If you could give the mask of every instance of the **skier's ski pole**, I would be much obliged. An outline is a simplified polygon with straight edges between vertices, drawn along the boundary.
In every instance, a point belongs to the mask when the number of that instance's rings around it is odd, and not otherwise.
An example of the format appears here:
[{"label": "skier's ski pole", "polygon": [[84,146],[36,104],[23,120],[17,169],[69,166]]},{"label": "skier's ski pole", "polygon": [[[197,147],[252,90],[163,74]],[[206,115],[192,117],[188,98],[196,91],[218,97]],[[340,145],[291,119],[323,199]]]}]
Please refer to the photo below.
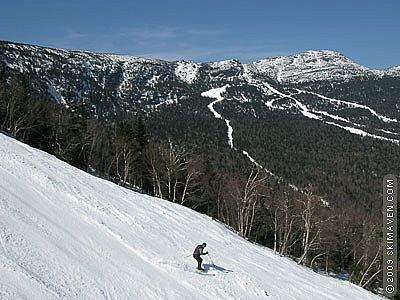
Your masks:
[{"label": "skier's ski pole", "polygon": [[209,259],[210,257],[211,262],[215,268],[215,265],[209,253],[208,252]]}]

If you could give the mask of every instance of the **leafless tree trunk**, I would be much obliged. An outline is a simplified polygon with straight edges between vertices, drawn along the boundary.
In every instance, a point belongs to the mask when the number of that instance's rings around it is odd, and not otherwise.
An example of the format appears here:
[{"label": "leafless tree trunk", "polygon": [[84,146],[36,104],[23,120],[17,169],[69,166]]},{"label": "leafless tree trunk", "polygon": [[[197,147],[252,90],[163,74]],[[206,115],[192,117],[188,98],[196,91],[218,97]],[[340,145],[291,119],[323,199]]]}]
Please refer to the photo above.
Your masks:
[{"label": "leafless tree trunk", "polygon": [[280,237],[279,231],[278,233],[280,227],[279,218],[278,213],[279,215],[279,208],[278,204],[279,200],[277,199],[272,199],[272,197],[269,199],[270,203],[269,209],[268,209],[271,220],[274,226],[274,244],[273,248],[274,250],[274,254],[275,254],[279,251],[278,247],[279,235]]},{"label": "leafless tree trunk", "polygon": [[163,198],[162,183],[162,171],[165,167],[162,162],[160,158],[160,154],[163,150],[162,151],[161,146],[154,144],[153,144],[148,147],[147,154],[147,158],[150,164],[150,170],[149,170],[152,177],[153,187],[153,192],[156,197],[158,197]]},{"label": "leafless tree trunk", "polygon": [[284,214],[284,218],[285,220],[283,230],[282,245],[280,249],[280,255],[282,256],[287,254],[287,252],[292,233],[293,224],[296,218],[296,217],[292,210],[291,211],[289,195],[286,192],[284,195],[284,200],[282,204],[282,210]]},{"label": "leafless tree trunk", "polygon": [[297,201],[300,203],[300,214],[303,224],[302,246],[303,252],[298,261],[299,264],[307,264],[308,256],[310,250],[319,237],[320,229],[314,230],[315,226],[314,214],[316,206],[319,205],[319,198],[313,194],[311,186],[304,192],[304,196]]},{"label": "leafless tree trunk", "polygon": [[189,159],[186,164],[185,176],[183,189],[182,194],[180,201],[180,204],[184,204],[192,193],[196,192],[197,188],[199,184],[197,180],[200,174],[200,164],[197,158],[190,158]]},{"label": "leafless tree trunk", "polygon": [[323,253],[320,253],[314,256],[311,261],[310,264],[310,268],[312,268],[315,272],[314,262],[315,264],[316,259],[326,254],[326,252],[321,252]]},{"label": "leafless tree trunk", "polygon": [[125,143],[124,143],[122,147],[123,163],[123,182],[126,183],[130,183],[129,177],[130,175],[131,170],[131,166],[133,159],[133,152],[131,148]]},{"label": "leafless tree trunk", "polygon": [[360,232],[359,241],[354,242],[353,249],[353,258],[356,263],[353,267],[353,270],[350,275],[351,280],[356,282],[360,287],[368,287],[373,281],[382,271],[382,248],[380,230],[380,224],[375,220],[364,220],[363,223],[362,232]]},{"label": "leafless tree trunk", "polygon": [[164,158],[166,162],[167,178],[168,195],[168,199],[174,202],[178,201],[177,200],[177,193],[178,185],[181,184],[180,179],[181,172],[186,169],[186,162],[185,158],[187,154],[184,150],[173,145],[170,140],[168,146],[167,153],[164,153]]},{"label": "leafless tree trunk", "polygon": [[261,190],[266,181],[266,178],[260,178],[259,169],[254,166],[247,179],[244,183],[240,180],[233,180],[232,185],[233,194],[231,195],[236,205],[236,217],[237,227],[240,235],[247,237],[249,236],[253,225],[255,210],[261,196]]},{"label": "leafless tree trunk", "polygon": [[382,270],[381,268],[378,268],[378,272],[377,270],[374,274],[373,273],[370,277],[366,282],[364,282],[367,277],[368,276],[371,269],[377,262],[379,257],[382,256],[382,251],[381,253],[382,247],[380,244],[379,246],[374,257],[372,259],[365,271],[364,271],[362,276],[358,284],[358,285],[363,287],[368,284],[371,280],[379,274]]}]

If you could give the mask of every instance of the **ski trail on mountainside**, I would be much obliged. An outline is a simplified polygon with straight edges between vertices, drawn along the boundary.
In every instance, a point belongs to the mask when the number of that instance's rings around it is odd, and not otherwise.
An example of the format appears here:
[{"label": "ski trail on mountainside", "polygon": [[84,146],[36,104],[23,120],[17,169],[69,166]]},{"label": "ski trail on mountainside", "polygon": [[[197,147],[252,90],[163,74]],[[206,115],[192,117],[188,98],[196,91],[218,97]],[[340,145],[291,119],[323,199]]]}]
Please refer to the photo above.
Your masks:
[{"label": "ski trail on mountainside", "polygon": [[346,101],[328,97],[314,92],[299,89],[295,89],[300,93],[309,94],[315,95],[321,99],[326,100],[330,102],[341,104],[344,104],[349,107],[363,109],[368,111],[373,115],[384,122],[388,123],[393,122],[398,122],[398,120],[387,117],[378,113],[374,110],[368,106],[360,104],[354,102]]},{"label": "ski trail on mountainside", "polygon": [[[223,118],[222,115],[215,110],[213,105],[226,99],[222,95],[226,90],[229,85],[224,86],[219,88],[215,88],[205,92],[201,93],[201,96],[216,99],[215,101],[211,102],[208,106],[209,110],[214,114],[215,118],[224,120],[228,128],[228,143],[231,148],[237,151],[238,149],[234,147],[233,138],[233,128],[230,124],[230,120]],[[242,154],[246,156],[250,161],[258,167],[264,170],[268,174],[274,177],[278,177],[274,173],[269,170],[256,161],[246,150],[241,150]]]},{"label": "ski trail on mountainside", "polygon": [[225,85],[225,86],[219,88],[215,88],[205,92],[201,93],[201,96],[211,98],[215,98],[216,100],[212,102],[208,105],[209,110],[212,112],[215,117],[215,118],[224,120],[227,126],[228,130],[227,134],[228,136],[228,142],[229,146],[233,149],[234,148],[233,141],[233,129],[231,125],[230,124],[230,120],[228,120],[222,117],[214,108],[215,104],[224,100],[224,97],[222,97],[222,93],[224,93],[229,85]]},{"label": "ski trail on mountainside", "polygon": [[[360,129],[361,125],[339,116],[331,114],[325,111],[311,109],[309,108],[299,100],[294,97],[295,95],[300,94],[311,94],[318,97],[323,100],[338,104],[346,105],[347,107],[358,108],[366,110],[383,122],[387,123],[398,122],[398,120],[387,117],[378,113],[368,106],[352,102],[332,98],[316,93],[297,89],[298,93],[296,94],[286,94],[276,89],[266,82],[259,82],[253,79],[248,76],[244,76],[248,82],[248,83],[261,89],[265,92],[269,91],[281,97],[265,102],[265,105],[270,108],[283,109],[278,106],[274,105],[275,101],[286,98],[292,100],[294,105],[302,115],[308,118],[321,121],[325,124],[337,127],[354,134],[362,136],[386,141],[397,144],[400,144],[400,140],[390,138],[375,134],[370,133],[364,130]],[[353,127],[340,125],[334,121],[341,121],[349,124]],[[395,134],[395,133],[384,131],[378,128],[372,128],[375,130],[381,131],[386,133]],[[333,121],[326,121],[321,117],[322,115],[333,120]]]}]

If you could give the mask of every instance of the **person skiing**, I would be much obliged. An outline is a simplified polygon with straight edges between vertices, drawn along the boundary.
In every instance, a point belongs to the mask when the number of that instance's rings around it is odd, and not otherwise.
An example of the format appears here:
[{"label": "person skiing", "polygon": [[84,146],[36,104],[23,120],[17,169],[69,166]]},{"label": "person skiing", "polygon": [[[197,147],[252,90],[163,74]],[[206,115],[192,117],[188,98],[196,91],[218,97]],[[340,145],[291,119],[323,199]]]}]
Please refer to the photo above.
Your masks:
[{"label": "person skiing", "polygon": [[194,251],[193,256],[196,260],[198,262],[198,266],[197,269],[203,271],[205,270],[201,267],[202,262],[202,258],[199,256],[203,255],[207,255],[208,253],[209,252],[204,252],[204,248],[208,245],[205,242],[200,245],[196,246],[195,250]]}]

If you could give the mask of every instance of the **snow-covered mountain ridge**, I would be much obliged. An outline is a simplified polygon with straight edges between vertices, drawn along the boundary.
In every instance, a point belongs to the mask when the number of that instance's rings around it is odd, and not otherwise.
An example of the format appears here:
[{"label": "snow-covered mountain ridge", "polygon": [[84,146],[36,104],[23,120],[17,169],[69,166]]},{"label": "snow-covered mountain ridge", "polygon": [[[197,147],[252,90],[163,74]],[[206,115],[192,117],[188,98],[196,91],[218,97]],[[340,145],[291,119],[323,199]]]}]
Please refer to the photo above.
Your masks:
[{"label": "snow-covered mountain ridge", "polygon": [[[350,283],[319,275],[287,258],[276,256],[271,250],[248,242],[208,217],[176,204],[130,191],[76,169],[54,157],[0,134],[0,299],[265,299],[301,299],[364,300],[381,298]],[[194,273],[195,260],[190,257],[195,244],[207,241],[210,257],[204,257],[209,276]]]},{"label": "snow-covered mountain ridge", "polygon": [[248,71],[256,75],[266,75],[273,78],[281,83],[296,83],[312,81],[336,81],[345,80],[358,77],[378,77],[386,75],[400,75],[395,68],[386,70],[372,70],[355,63],[340,53],[323,49],[322,51],[308,51],[294,55],[273,57],[264,59],[244,65]]},{"label": "snow-covered mountain ridge", "polygon": [[293,55],[268,58],[248,63],[242,63],[235,59],[206,63],[197,63],[185,61],[167,61],[129,56],[50,48],[0,41],[0,70],[5,77],[20,76],[27,76],[36,91],[59,102],[70,100],[84,100],[90,104],[93,115],[108,119],[119,114],[151,109],[165,103],[176,103],[179,99],[187,97],[194,93],[201,93],[207,88],[222,86],[228,81],[238,84],[247,84],[254,81],[271,82],[278,84],[299,84],[321,82],[344,82],[354,79],[392,77],[400,77],[400,67],[383,70],[371,70],[355,63],[340,53],[325,50],[319,51],[309,51]]},{"label": "snow-covered mountain ridge", "polygon": [[[206,63],[195,63],[181,60],[173,62],[122,55],[104,54],[85,51],[56,49],[30,45],[19,44],[8,42],[0,42],[0,66],[6,69],[27,73],[33,72],[44,73],[58,66],[67,71],[70,67],[72,72],[78,72],[84,70],[84,74],[88,76],[96,76],[121,72],[117,78],[120,90],[124,93],[129,93],[129,86],[125,82],[134,80],[139,73],[148,80],[158,75],[168,75],[170,80],[177,79],[185,83],[191,84],[200,79],[199,71],[204,68],[212,76],[219,72],[226,72],[233,69],[238,71],[230,76],[241,76],[244,71],[256,77],[265,76],[282,83],[286,82],[297,83],[312,81],[331,80],[346,80],[356,77],[385,76],[400,76],[400,66],[384,70],[372,70],[353,62],[342,54],[330,50],[308,51],[294,55],[271,57],[248,63],[242,63],[235,59]],[[60,85],[60,82],[48,82],[53,85],[62,93],[65,86]],[[105,82],[100,83],[104,89]],[[57,61],[63,61],[59,65]]]}]

